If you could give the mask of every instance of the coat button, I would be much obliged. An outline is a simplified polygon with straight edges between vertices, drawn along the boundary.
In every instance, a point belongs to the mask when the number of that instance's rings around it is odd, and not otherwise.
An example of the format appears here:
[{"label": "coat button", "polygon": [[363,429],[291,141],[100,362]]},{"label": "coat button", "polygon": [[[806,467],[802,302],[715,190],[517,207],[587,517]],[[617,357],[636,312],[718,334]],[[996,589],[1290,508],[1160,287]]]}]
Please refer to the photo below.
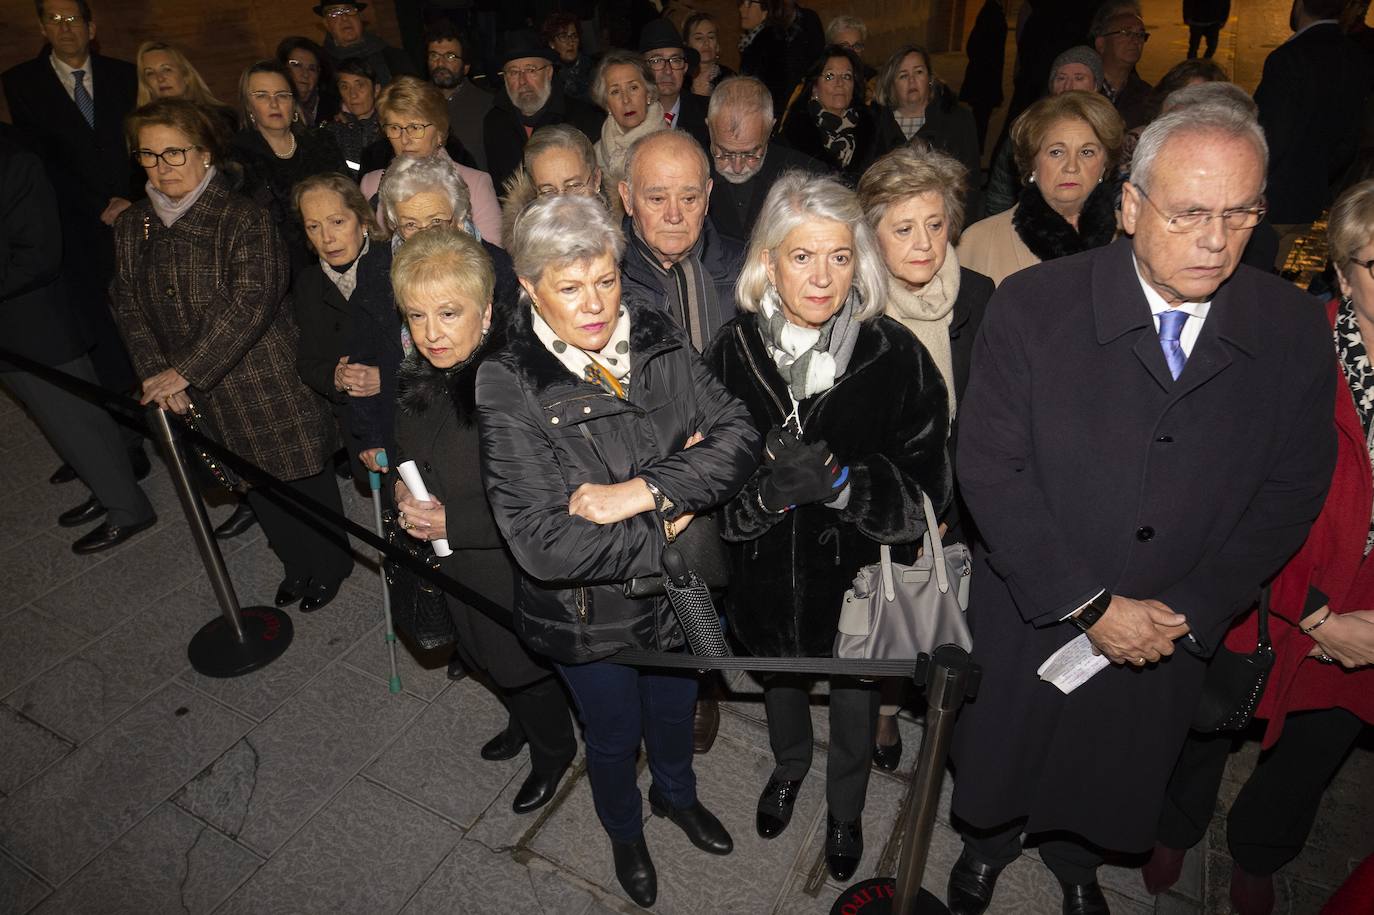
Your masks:
[{"label": "coat button", "polygon": [[432,473],[433,469],[430,462],[426,461],[423,465],[423,470],[427,473]]},{"label": "coat button", "polygon": [[555,416],[550,419],[551,424],[557,425],[560,422],[559,417]]},{"label": "coat button", "polygon": [[165,288],[164,293],[167,298],[171,298],[175,296],[175,291],[173,287],[169,285]]},{"label": "coat button", "polygon": [[1149,526],[1143,526],[1137,529],[1136,534],[1137,539],[1142,542],[1147,542],[1154,538],[1155,532],[1153,528]]},{"label": "coat button", "polygon": [[1174,438],[1170,435],[1164,434],[1156,437],[1156,442],[1161,443],[1174,443]]},{"label": "coat button", "polygon": [[589,406],[584,406],[583,411],[584,414],[589,414],[592,412],[592,408]]}]

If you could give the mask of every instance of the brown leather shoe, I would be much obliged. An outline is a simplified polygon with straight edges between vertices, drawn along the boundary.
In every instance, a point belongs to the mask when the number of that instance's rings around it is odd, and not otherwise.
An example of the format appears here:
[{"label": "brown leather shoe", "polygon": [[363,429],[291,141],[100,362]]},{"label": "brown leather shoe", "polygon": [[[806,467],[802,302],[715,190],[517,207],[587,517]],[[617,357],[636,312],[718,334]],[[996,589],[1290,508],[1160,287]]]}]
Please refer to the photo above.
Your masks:
[{"label": "brown leather shoe", "polygon": [[1175,849],[1156,843],[1150,858],[1142,868],[1141,873],[1146,890],[1153,895],[1159,895],[1174,886],[1180,878],[1183,865],[1187,850]]},{"label": "brown leather shoe", "polygon": [[698,698],[695,707],[693,727],[694,749],[695,753],[702,754],[707,753],[712,747],[718,731],[720,718],[717,699],[712,698]]},{"label": "brown leather shoe", "polygon": [[1274,883],[1272,875],[1253,875],[1233,864],[1229,890],[1229,897],[1237,915],[1269,915],[1274,911],[1275,899]]}]

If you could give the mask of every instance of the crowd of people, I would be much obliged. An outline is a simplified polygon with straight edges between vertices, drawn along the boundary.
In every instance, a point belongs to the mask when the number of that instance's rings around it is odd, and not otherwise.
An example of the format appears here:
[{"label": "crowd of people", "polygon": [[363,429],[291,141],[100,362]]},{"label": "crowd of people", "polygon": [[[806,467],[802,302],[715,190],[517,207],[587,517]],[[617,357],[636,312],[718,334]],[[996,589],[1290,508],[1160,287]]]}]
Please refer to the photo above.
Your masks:
[{"label": "crowd of people", "polygon": [[[916,43],[871,60],[865,22],[849,14],[823,21],[795,0],[740,0],[738,71],[705,12],[596,29],[596,3],[497,26],[495,14],[402,17],[405,50],[370,31],[362,2],[321,2],[322,44],[294,35],[242,70],[231,104],[218,99],[184,50],[150,35],[130,64],[95,50],[97,14],[86,0],[36,0],[43,50],[0,75],[13,123],[0,128],[1,301],[14,351],[186,419],[302,494],[342,512],[339,482],[415,460],[430,493],[422,500],[397,478],[386,493],[405,537],[450,544],[440,567],[509,611],[504,624],[448,594],[457,637],[450,676],[479,671],[510,713],[480,756],[531,761],[512,807],[525,814],[551,801],[575,755],[579,719],[593,798],[624,893],[648,907],[659,891],[635,771],[642,744],[651,774],[648,803],[708,855],[734,852],[695,763],[716,736],[720,684],[709,677],[618,664],[620,649],[684,650],[684,635],[664,596],[635,588],[694,523],[724,540],[731,572],[723,625],[740,653],[797,658],[830,656],[844,593],[885,546],[897,562],[916,559],[933,504],[944,539],[974,549],[970,625],[985,680],[956,727],[954,817],[965,847],[947,879],[950,911],[976,915],[989,907],[1000,871],[1032,843],[1063,888],[1065,913],[1107,913],[1097,867],[1135,854],[1150,892],[1165,892],[1208,827],[1231,738],[1189,732],[1211,658],[1255,649],[1261,587],[1278,660],[1259,706],[1266,748],[1230,813],[1231,903],[1244,915],[1273,910],[1273,875],[1302,850],[1328,780],[1373,718],[1373,424],[1374,188],[1364,151],[1374,70],[1365,31],[1348,29],[1345,0],[1293,0],[1291,39],[1271,53],[1252,99],[1212,59],[1229,4],[1186,1],[1190,54],[1152,87],[1136,71],[1148,33],[1136,0],[1022,5],[1013,96],[1003,137],[988,133],[1001,93],[1005,11],[986,0],[968,42],[969,70],[957,93]],[[9,365],[0,382],[25,405],[64,462],[51,482],[81,480],[91,493],[58,523],[95,526],[72,545],[79,554],[111,549],[157,522],[139,482],[151,468],[141,439],[96,408]],[[860,868],[869,771],[899,765],[902,684],[829,676],[825,857],[830,875],[846,881]],[[275,603],[309,613],[328,606],[354,567],[346,538],[249,487],[217,537],[260,526],[282,567]],[[764,840],[785,832],[812,765],[812,676],[761,676],[774,769],[760,787],[754,826]],[[1331,255],[1324,301],[1278,276],[1294,243],[1326,216]],[[1046,658],[1082,635],[1111,665],[1070,693],[1036,679]]]}]

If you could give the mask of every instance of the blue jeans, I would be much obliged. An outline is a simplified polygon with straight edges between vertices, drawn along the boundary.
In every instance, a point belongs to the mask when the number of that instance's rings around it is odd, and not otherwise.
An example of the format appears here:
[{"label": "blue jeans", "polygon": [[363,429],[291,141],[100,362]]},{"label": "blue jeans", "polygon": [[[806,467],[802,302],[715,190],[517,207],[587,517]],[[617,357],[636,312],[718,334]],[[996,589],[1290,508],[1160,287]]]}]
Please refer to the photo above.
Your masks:
[{"label": "blue jeans", "polygon": [[697,689],[696,672],[672,673],[646,671],[608,661],[598,661],[580,665],[556,665],[569,688],[585,731],[588,776],[598,817],[609,836],[617,842],[632,842],[641,835],[643,823],[642,798],[636,782],[636,755],[643,737],[654,788],[673,808],[684,808],[696,803],[696,781],[693,769],[693,720]]}]

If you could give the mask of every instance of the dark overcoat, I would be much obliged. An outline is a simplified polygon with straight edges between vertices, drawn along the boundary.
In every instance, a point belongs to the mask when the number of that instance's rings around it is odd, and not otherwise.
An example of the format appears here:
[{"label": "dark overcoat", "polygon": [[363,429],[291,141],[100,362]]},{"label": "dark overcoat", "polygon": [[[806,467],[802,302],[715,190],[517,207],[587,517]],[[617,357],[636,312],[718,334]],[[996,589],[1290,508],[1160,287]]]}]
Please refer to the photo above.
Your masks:
[{"label": "dark overcoat", "polygon": [[1199,696],[1206,665],[1181,645],[1170,658],[1142,669],[1110,666],[1067,696],[1036,677],[1041,662],[1080,633],[1061,619],[1105,588],[1115,595],[1160,601],[1185,616],[1205,651],[1216,648],[1230,623],[1302,542],[1323,501],[1335,460],[1333,347],[1320,302],[1276,278],[1241,265],[1219,290],[1180,378],[1171,378],[1132,257],[1130,239],[1037,266],[1010,276],[993,295],[975,347],[972,376],[960,411],[959,476],[961,490],[986,545],[976,549],[969,616],[984,680],[976,700],[964,707],[955,737],[955,814],[975,827],[994,827],[1028,815],[1027,831],[1068,830],[1104,848],[1132,852],[1151,848],[1166,784]]},{"label": "dark overcoat", "polygon": [[297,333],[287,298],[288,256],[266,210],[231,192],[223,175],[213,178],[201,196],[170,228],[165,227],[145,198],[125,211],[115,223],[117,271],[111,286],[111,301],[139,376],[144,379],[173,367],[192,384],[191,396],[213,423],[226,446],[279,478],[294,480],[318,473],[338,442],[326,403],[304,384],[296,371]]},{"label": "dark overcoat", "polygon": [[[915,336],[891,318],[884,316],[862,323],[850,363],[833,387],[798,404],[804,442],[825,441],[849,473],[850,497],[840,510],[818,503],[800,506],[781,515],[764,512],[759,501],[759,488],[768,470],[760,466],[722,512],[722,536],[730,542],[731,574],[727,610],[732,632],[752,654],[763,656],[828,656],[832,652],[843,597],[861,566],[879,561],[880,544],[891,544],[896,561],[911,561],[926,529],[921,493],[929,494],[938,514],[950,503],[951,475],[945,450],[948,427],[948,393],[936,364]],[[783,423],[791,409],[790,394],[759,334],[756,315],[744,314],[721,330],[707,353],[707,361],[729,391],[743,401],[760,436]]]},{"label": "dark overcoat", "polygon": [[398,410],[395,424],[396,464],[414,459],[431,495],[444,504],[447,539],[454,553],[439,560],[442,571],[508,611],[503,625],[449,593],[446,597],[458,631],[458,644],[466,662],[489,672],[497,684],[506,690],[526,686],[551,674],[546,662],[533,657],[514,634],[510,610],[514,605],[517,568],[501,537],[486,498],[479,467],[480,455],[475,399],[476,374],[486,352],[496,347],[498,340],[489,340],[462,366],[446,371],[436,368],[414,352],[401,363],[398,378]]},{"label": "dark overcoat", "polygon": [[[741,403],[713,376],[672,319],[658,306],[624,297],[621,302],[631,321],[629,347],[632,363],[628,399],[620,399],[574,376],[534,335],[528,305],[513,310],[507,347],[485,360],[478,373],[477,398],[484,484],[498,525],[523,571],[515,606],[520,637],[537,650],[562,663],[581,663],[606,657],[625,647],[667,650],[682,644],[681,632],[664,598],[626,598],[622,582],[633,577],[661,574],[665,531],[656,512],[646,512],[617,523],[601,525],[568,513],[569,498],[582,483],[611,484],[641,477],[654,483],[681,511],[698,512],[713,508],[733,496],[757,465],[760,440]],[[682,444],[698,430],[705,440],[685,451]]]},{"label": "dark overcoat", "polygon": [[[717,319],[719,327],[739,314],[735,302],[735,287],[745,259],[745,245],[740,241],[720,235],[709,216],[703,221],[702,234],[704,240],[700,259],[702,267],[715,288],[719,309]],[[666,301],[665,277],[652,267],[634,248],[633,237],[634,229],[632,217],[625,216],[622,225],[627,241],[621,264],[622,280],[625,287],[641,298],[661,304]]]}]

